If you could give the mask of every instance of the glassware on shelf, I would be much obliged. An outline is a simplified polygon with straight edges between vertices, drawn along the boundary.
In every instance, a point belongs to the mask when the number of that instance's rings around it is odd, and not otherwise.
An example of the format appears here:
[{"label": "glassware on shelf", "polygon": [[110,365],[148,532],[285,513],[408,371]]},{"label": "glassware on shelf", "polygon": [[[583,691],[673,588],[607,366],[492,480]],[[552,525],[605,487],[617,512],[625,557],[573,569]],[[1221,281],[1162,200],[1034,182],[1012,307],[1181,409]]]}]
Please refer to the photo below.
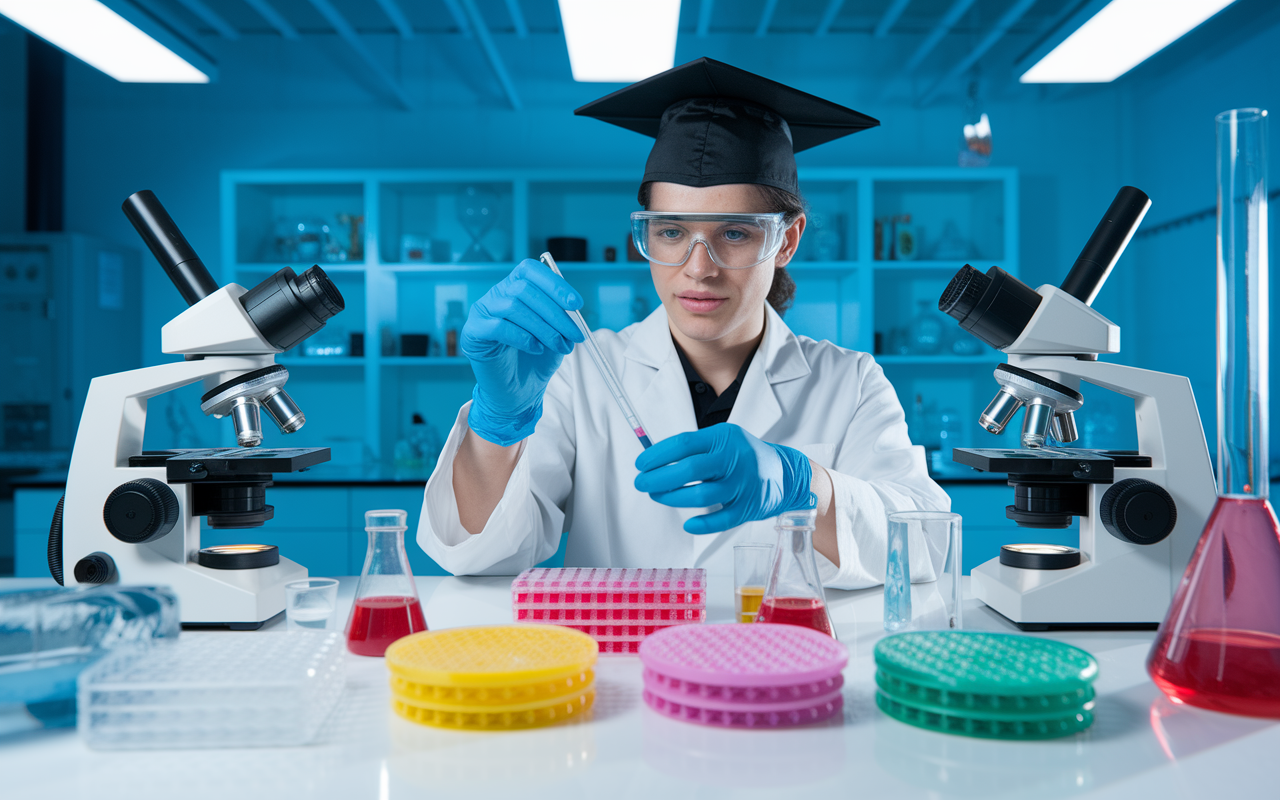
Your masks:
[{"label": "glassware on shelf", "polygon": [[983,106],[979,98],[980,82],[975,79],[970,81],[968,89],[968,98],[963,116],[962,137],[959,146],[958,164],[962,167],[985,167],[990,165],[992,150],[992,135],[990,122],[987,114],[982,110]]},{"label": "glassware on shelf", "polygon": [[934,355],[940,353],[945,333],[944,319],[931,300],[918,300],[918,314],[910,322],[907,331],[907,348],[912,355]]},{"label": "glassware on shelf", "polygon": [[499,201],[498,195],[492,190],[474,186],[467,186],[461,192],[458,198],[458,220],[472,241],[462,257],[462,262],[490,262],[495,260],[483,245],[483,239],[496,224]]},{"label": "glassware on shelf", "polygon": [[777,518],[778,539],[772,566],[756,620],[763,623],[790,624],[810,628],[834,637],[835,633],[829,617],[812,543],[817,510],[810,508],[785,512]]},{"label": "glassware on shelf", "polygon": [[365,529],[368,535],[368,546],[352,610],[345,629],[348,649],[358,655],[382,657],[389,645],[404,636],[427,629],[404,544],[407,513],[402,510],[372,510],[365,513]]},{"label": "glassware on shelf", "polygon": [[843,227],[843,214],[823,214],[815,212],[809,216],[805,249],[805,260],[809,261],[828,262],[840,260],[842,255],[842,244],[840,231]]},{"label": "glassware on shelf", "polygon": [[1241,715],[1280,718],[1280,528],[1268,499],[1269,300],[1268,296],[1266,111],[1238,108],[1216,116],[1218,159],[1217,297],[1218,499],[1196,546],[1148,658],[1147,669],[1159,688],[1175,702]]},{"label": "glassware on shelf", "polygon": [[963,261],[975,257],[973,245],[961,235],[956,220],[947,220],[941,234],[936,242],[932,245],[929,255],[930,260],[951,261]]},{"label": "glassware on shelf", "polygon": [[323,330],[305,340],[302,346],[302,354],[308,357],[344,357],[348,355],[349,337],[341,330],[326,326]]},{"label": "glassware on shelf", "polygon": [[444,319],[446,356],[455,357],[459,355],[458,348],[458,339],[461,329],[467,320],[463,302],[458,300],[448,300],[447,305],[447,311]]},{"label": "glassware on shelf", "polygon": [[294,221],[290,227],[291,244],[289,260],[303,262],[317,262],[327,259],[326,254],[330,238],[330,227],[322,220],[317,218],[303,218]]}]

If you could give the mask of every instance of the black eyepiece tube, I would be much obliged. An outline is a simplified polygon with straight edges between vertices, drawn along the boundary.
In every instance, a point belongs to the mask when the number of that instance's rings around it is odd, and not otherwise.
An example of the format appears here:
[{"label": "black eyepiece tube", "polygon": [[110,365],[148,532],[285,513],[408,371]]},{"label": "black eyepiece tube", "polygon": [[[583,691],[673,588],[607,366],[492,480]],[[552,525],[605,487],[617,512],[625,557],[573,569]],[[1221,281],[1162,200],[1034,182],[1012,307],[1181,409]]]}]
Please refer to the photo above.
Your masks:
[{"label": "black eyepiece tube", "polygon": [[125,214],[188,304],[193,305],[218,290],[218,286],[207,269],[154,194],[149,190],[141,190],[128,197],[122,206]]},{"label": "black eyepiece tube", "polygon": [[1124,186],[1119,191],[1059,288],[1088,305],[1092,303],[1151,205],[1149,197],[1143,191],[1131,186]]}]

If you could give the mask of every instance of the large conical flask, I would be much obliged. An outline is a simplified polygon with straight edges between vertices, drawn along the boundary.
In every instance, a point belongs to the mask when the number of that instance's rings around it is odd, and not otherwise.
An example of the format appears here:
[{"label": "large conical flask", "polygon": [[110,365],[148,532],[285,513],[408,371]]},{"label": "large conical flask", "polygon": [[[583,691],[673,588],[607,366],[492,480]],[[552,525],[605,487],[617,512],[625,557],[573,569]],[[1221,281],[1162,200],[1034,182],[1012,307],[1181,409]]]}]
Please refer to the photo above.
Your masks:
[{"label": "large conical flask", "polygon": [[834,637],[834,630],[829,618],[812,544],[812,538],[816,517],[816,509],[789,511],[779,515],[775,528],[779,532],[772,566],[756,621],[762,623],[791,624],[811,628]]},{"label": "large conical flask", "polygon": [[409,634],[427,629],[413,576],[410,569],[404,543],[407,513],[402,510],[373,510],[365,513],[365,528],[368,538],[368,547],[352,610],[346,626],[348,649],[355,654],[382,657],[391,643]]},{"label": "large conical flask", "polygon": [[1267,112],[1257,109],[1238,109],[1218,114],[1217,349],[1218,499],[1194,552],[1148,658],[1147,669],[1160,689],[1174,701],[1228,713],[1280,718],[1280,529],[1268,499],[1268,346],[1269,336],[1266,160]]}]

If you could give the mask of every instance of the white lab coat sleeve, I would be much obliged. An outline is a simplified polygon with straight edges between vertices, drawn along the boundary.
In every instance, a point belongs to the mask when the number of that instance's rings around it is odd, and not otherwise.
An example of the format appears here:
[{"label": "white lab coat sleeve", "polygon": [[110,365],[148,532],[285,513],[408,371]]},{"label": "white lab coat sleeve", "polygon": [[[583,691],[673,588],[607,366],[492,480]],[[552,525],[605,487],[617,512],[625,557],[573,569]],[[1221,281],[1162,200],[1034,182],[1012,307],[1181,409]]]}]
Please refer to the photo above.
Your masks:
[{"label": "white lab coat sleeve", "polygon": [[471,402],[461,408],[427,487],[416,540],[428,556],[453,575],[513,575],[550,557],[557,551],[564,528],[566,507],[572,488],[572,472],[575,454],[571,377],[575,371],[568,357],[553,376],[544,395],[543,414],[533,434],[528,437],[502,497],[481,532],[471,535],[461,524],[453,482],[453,462],[465,434]]},{"label": "white lab coat sleeve", "polygon": [[[881,367],[868,356],[859,367],[859,402],[843,439],[837,446],[833,468],[828,470],[833,485],[839,567],[818,553],[819,574],[825,586],[842,589],[861,589],[884,583],[887,557],[887,514],[895,511],[918,510],[950,511],[950,496],[928,476],[923,447],[911,445],[903,409]],[[941,571],[947,543],[913,539],[909,540],[911,574],[916,582],[936,579]]]}]

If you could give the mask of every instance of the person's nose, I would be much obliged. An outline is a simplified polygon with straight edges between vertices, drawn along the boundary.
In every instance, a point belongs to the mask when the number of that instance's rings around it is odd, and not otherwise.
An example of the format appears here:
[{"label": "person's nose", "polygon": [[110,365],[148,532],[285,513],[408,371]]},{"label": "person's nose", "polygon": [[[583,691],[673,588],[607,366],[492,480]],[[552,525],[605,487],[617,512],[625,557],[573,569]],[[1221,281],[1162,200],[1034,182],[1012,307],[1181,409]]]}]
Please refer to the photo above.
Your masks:
[{"label": "person's nose", "polygon": [[687,276],[696,280],[703,280],[713,277],[719,273],[719,268],[711,258],[708,245],[703,239],[695,241],[689,256],[684,265],[684,271]]}]

